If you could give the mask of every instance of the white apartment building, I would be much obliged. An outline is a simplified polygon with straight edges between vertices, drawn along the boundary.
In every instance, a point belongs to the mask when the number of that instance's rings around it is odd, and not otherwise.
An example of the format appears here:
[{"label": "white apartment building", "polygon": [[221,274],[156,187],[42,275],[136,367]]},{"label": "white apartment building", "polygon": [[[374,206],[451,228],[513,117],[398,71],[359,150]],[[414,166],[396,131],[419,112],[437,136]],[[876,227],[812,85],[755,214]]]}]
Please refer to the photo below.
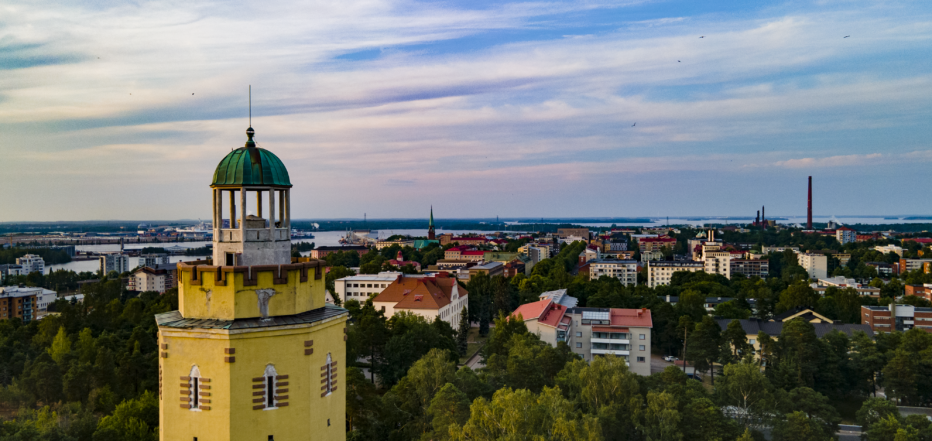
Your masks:
[{"label": "white apartment building", "polygon": [[399,272],[382,272],[378,274],[363,274],[341,278],[334,281],[334,287],[336,296],[344,303],[348,300],[356,300],[363,304],[368,299],[379,294],[392,283],[399,279],[403,274]]},{"label": "white apartment building", "polygon": [[26,273],[21,265],[10,264],[8,265],[0,265],[0,277],[16,276],[25,275]]},{"label": "white apartment building", "polygon": [[121,274],[130,270],[129,257],[121,253],[107,253],[109,254],[104,254],[99,257],[100,265],[100,271],[105,275],[111,271],[115,271]]},{"label": "white apartment building", "polygon": [[806,269],[811,279],[828,279],[828,261],[827,256],[822,254],[804,253],[798,253],[797,256],[799,265]]},{"label": "white apartment building", "polygon": [[144,266],[135,270],[129,278],[127,289],[131,291],[143,292],[148,291],[163,293],[168,290],[177,287],[177,264],[164,264],[152,266]]},{"label": "white apartment building", "polygon": [[693,272],[704,271],[705,266],[705,262],[689,261],[652,261],[647,264],[648,272],[648,287],[653,288],[662,285],[669,285],[672,277],[675,272]]},{"label": "white apartment building", "polygon": [[881,252],[883,254],[887,254],[891,252],[895,253],[901,257],[903,256],[903,248],[899,246],[894,245],[890,245],[882,246],[874,246],[874,250]]},{"label": "white apartment building", "polygon": [[589,270],[590,280],[595,280],[603,276],[613,277],[618,279],[623,286],[635,286],[637,283],[637,275],[638,265],[636,260],[614,260],[596,259],[588,262],[589,266]]},{"label": "white apartment building", "polygon": [[166,265],[170,263],[168,254],[146,254],[138,256],[138,267],[147,267],[154,268],[159,265]]},{"label": "white apartment building", "polygon": [[27,254],[16,259],[16,264],[21,266],[23,274],[34,272],[44,273],[45,265],[44,259],[40,256],[31,254]]},{"label": "white apartment building", "polygon": [[836,239],[840,244],[852,243],[856,241],[857,232],[851,228],[845,227],[839,227],[836,231]]}]

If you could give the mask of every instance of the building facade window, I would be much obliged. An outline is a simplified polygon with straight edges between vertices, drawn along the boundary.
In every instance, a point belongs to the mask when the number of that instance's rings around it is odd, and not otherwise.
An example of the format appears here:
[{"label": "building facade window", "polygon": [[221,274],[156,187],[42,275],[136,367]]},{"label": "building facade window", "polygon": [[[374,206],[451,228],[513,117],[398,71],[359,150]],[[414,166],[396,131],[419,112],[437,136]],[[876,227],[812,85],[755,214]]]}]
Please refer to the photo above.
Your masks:
[{"label": "building facade window", "polygon": [[641,356],[637,357],[637,362],[641,362],[641,363],[645,362],[645,357],[639,357]]},{"label": "building facade window", "polygon": [[639,340],[646,340],[646,335],[644,334],[639,334]]},{"label": "building facade window", "polygon": [[576,345],[577,348],[582,348],[582,344],[581,342],[577,342]]},{"label": "building facade window", "polygon": [[639,345],[639,350],[641,351],[645,351],[646,349],[645,350],[645,345]]},{"label": "building facade window", "polygon": [[263,374],[265,390],[264,403],[266,409],[276,409],[276,401],[275,392],[277,380],[276,381],[277,371],[273,365],[268,364]]},{"label": "building facade window", "polygon": [[326,358],[325,379],[325,388],[326,395],[332,394],[333,389],[333,375],[332,360],[331,353],[328,353]]},{"label": "building facade window", "polygon": [[200,404],[201,375],[198,367],[196,365],[192,367],[189,376],[189,410],[194,411],[200,411]]}]

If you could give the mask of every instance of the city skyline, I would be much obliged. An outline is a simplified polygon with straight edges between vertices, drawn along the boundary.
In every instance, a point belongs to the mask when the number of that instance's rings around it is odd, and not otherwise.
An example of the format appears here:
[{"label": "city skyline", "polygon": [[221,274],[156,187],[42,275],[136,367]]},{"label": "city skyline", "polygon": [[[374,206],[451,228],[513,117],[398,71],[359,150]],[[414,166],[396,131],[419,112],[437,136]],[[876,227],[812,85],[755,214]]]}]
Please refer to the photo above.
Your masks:
[{"label": "city skyline", "polygon": [[751,216],[762,204],[775,216],[805,216],[806,176],[813,175],[815,215],[929,215],[927,193],[908,179],[922,176],[932,160],[930,48],[932,7],[921,2],[772,2],[759,6],[687,2],[421,2],[381,0],[335,4],[293,2],[178,4],[159,2],[13,2],[0,21],[7,33],[0,40],[0,129],[4,134],[0,222],[112,219],[209,219],[209,175],[226,152],[246,142],[248,85],[253,85],[253,125],[258,143],[284,160],[297,191],[294,219],[354,219],[364,212],[379,218],[417,218],[433,203],[440,218],[521,217]]}]

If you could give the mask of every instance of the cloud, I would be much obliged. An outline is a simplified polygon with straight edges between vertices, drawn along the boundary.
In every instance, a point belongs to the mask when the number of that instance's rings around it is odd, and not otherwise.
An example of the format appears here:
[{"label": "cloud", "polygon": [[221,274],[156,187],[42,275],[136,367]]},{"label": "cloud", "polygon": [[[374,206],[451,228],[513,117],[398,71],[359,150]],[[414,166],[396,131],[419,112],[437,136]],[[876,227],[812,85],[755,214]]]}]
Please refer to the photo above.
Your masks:
[{"label": "cloud", "polygon": [[[172,194],[203,186],[220,157],[245,142],[246,85],[253,84],[253,116],[259,142],[283,158],[297,184],[322,190],[313,215],[339,216],[354,212],[345,194],[400,216],[408,211],[392,201],[405,192],[458,194],[464,215],[472,198],[480,207],[515,206],[513,201],[484,203],[481,193],[519,190],[530,206],[574,210],[603,205],[596,195],[572,198],[568,206],[545,204],[566,188],[625,182],[618,176],[636,176],[643,182],[685,183],[699,193],[721,188],[714,180],[773,170],[858,167],[864,182],[877,182],[895,165],[928,163],[927,127],[932,93],[928,45],[932,32],[929,10],[859,2],[793,9],[786,7],[708,15],[686,15],[675,6],[655,14],[654,4],[593,2],[425,3],[406,0],[352,0],[345,2],[210,2],[202,4],[159,0],[133,3],[71,3],[14,1],[0,18],[5,34],[0,49],[6,60],[68,60],[69,65],[35,62],[4,71],[0,87],[0,130],[6,139],[3,206],[20,206],[32,216],[92,215],[63,208],[79,193],[100,202],[75,209],[122,213],[96,191],[118,178],[126,182],[112,196],[131,199],[158,181],[161,193]],[[142,208],[189,218],[204,202],[191,197]],[[649,203],[676,206],[690,202],[665,193]],[[858,29],[852,38],[842,39],[838,29]],[[3,209],[0,220],[22,216]]]}]

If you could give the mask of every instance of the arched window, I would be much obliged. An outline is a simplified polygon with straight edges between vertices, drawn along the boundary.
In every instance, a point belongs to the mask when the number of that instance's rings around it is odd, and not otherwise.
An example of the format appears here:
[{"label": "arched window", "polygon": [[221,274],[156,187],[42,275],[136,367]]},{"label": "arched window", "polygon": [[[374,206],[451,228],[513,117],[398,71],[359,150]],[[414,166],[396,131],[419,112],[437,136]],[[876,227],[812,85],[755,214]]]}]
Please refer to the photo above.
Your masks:
[{"label": "arched window", "polygon": [[201,384],[201,375],[198,367],[196,365],[192,367],[189,376],[189,410],[200,410],[201,404],[200,396]]},{"label": "arched window", "polygon": [[263,375],[264,379],[265,393],[265,399],[264,403],[266,409],[276,408],[276,399],[275,394],[277,378],[276,380],[277,373],[273,365],[269,364],[266,368]]},{"label": "arched window", "polygon": [[332,358],[330,353],[328,353],[326,359],[325,382],[326,389],[325,391],[328,396],[333,390],[333,373]]}]

